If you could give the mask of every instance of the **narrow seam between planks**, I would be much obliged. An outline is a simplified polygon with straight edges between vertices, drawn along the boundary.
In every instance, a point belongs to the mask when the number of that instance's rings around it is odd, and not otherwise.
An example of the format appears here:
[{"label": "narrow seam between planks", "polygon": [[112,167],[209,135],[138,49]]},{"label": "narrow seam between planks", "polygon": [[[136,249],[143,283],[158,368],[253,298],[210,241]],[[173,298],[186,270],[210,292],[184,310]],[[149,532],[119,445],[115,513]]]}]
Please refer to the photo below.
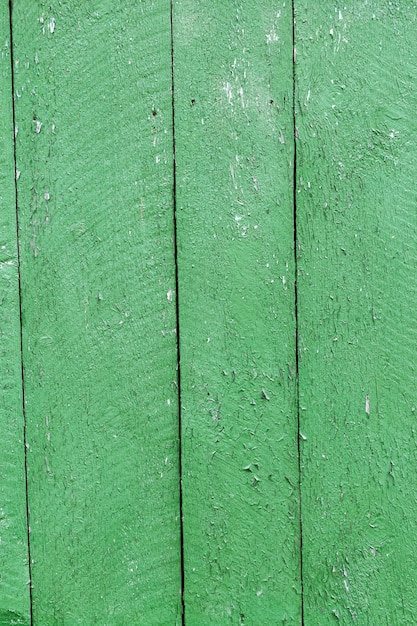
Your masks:
[{"label": "narrow seam between planks", "polygon": [[292,103],[293,125],[293,220],[294,242],[294,298],[295,320],[295,340],[296,390],[297,438],[298,470],[298,486],[299,508],[300,560],[300,580],[301,602],[301,626],[304,626],[304,598],[303,575],[303,535],[302,512],[302,485],[301,440],[300,405],[299,374],[299,352],[300,348],[299,333],[298,288],[298,235],[297,228],[298,224],[297,205],[297,146],[298,132],[296,124],[296,53],[295,0],[292,0],[292,46],[293,50],[292,67]]},{"label": "narrow seam between planks", "polygon": [[13,16],[12,18],[13,5],[12,0],[9,0],[9,12],[10,46],[11,78],[12,90],[11,94],[12,108],[13,138],[14,164],[15,204],[17,252],[18,272],[19,313],[20,321],[20,347],[21,369],[22,401],[23,427],[24,460],[25,480],[26,512],[27,536],[28,558],[29,588],[30,616],[30,624],[33,625],[33,605],[32,582],[31,559],[30,534],[30,513],[28,489],[28,464],[27,421],[25,407],[25,384],[24,371],[23,348],[22,315],[21,267],[21,261],[19,237],[18,191],[17,178],[16,141],[16,124],[15,103],[14,56],[13,33]]},{"label": "narrow seam between planks", "polygon": [[180,576],[181,588],[181,625],[185,626],[185,612],[184,589],[185,580],[184,563],[184,539],[183,520],[182,457],[182,418],[181,395],[181,367],[180,334],[179,299],[178,247],[177,228],[177,208],[176,197],[177,193],[176,182],[176,146],[175,123],[175,88],[174,65],[174,13],[173,0],[170,0],[170,22],[171,44],[171,82],[172,126],[173,174],[173,210],[174,232],[174,257],[175,261],[176,317],[177,366],[177,386],[178,408],[178,434],[179,452],[178,456],[179,468],[179,497],[180,519],[180,562],[181,572]]}]

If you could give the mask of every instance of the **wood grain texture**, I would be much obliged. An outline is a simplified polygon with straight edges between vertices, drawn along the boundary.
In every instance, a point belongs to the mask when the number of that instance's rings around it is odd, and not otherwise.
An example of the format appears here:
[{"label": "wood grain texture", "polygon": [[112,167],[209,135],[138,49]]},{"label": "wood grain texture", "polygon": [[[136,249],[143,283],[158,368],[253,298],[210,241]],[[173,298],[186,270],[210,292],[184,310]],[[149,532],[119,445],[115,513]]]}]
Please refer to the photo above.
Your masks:
[{"label": "wood grain texture", "polygon": [[16,208],[15,185],[11,59],[11,48],[8,3],[3,2],[0,6],[0,344],[1,401],[0,406],[0,440],[1,444],[0,461],[0,624],[29,624],[30,612],[25,475],[24,422],[23,416],[18,268],[18,257],[16,231]]},{"label": "wood grain texture", "polygon": [[181,624],[180,581],[179,459],[176,372],[175,264],[174,260],[170,13],[169,1],[101,3],[15,0],[13,10],[17,136],[19,214],[22,260],[23,326],[26,397],[34,615],[35,624],[166,625]]},{"label": "wood grain texture", "polygon": [[338,5],[332,2],[311,3],[306,0],[296,2],[297,77],[298,113],[297,206],[299,241],[299,268],[298,291],[300,331],[300,389],[302,444],[303,562],[306,624],[415,624],[417,567],[416,433],[417,263],[417,227],[415,179],[417,116],[417,26],[415,1],[373,1]]},{"label": "wood grain texture", "polygon": [[188,626],[242,624],[300,623],[298,486],[295,357],[293,217],[292,24],[289,3],[260,1],[255,6],[220,2],[177,0],[174,4],[174,42],[178,251],[181,364],[183,499],[185,567],[185,621]]}]

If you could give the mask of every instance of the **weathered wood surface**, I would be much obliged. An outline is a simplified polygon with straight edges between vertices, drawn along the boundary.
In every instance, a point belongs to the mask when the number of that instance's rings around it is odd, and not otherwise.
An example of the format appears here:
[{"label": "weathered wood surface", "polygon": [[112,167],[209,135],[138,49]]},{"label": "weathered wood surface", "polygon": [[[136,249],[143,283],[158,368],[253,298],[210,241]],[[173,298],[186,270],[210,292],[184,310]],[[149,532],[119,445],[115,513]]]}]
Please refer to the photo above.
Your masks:
[{"label": "weathered wood surface", "polygon": [[24,428],[22,389],[18,263],[16,228],[16,211],[13,127],[11,47],[8,3],[3,2],[0,6],[0,346],[1,401],[0,406],[0,616],[0,624],[29,624],[30,614],[30,599],[26,507]]},{"label": "weathered wood surface", "polygon": [[176,362],[175,264],[174,259],[170,12],[169,1],[101,3],[15,0],[13,8],[16,112],[18,121],[17,154],[23,312],[23,343],[25,372],[34,623],[44,626],[60,624],[159,625],[181,623],[178,434]]},{"label": "weathered wood surface", "polygon": [[[416,154],[417,3],[382,0],[340,7],[328,1],[232,3],[183,0],[110,3],[14,0],[13,7],[14,71],[24,370],[34,625],[81,624],[205,625],[302,623],[302,587],[305,624],[415,624],[417,539],[415,390],[417,226],[414,185]],[[16,231],[11,70],[8,2],[1,7],[0,138],[2,398],[0,413],[0,624],[30,624],[30,613]],[[292,8],[296,8],[296,93],[297,160],[294,180]],[[185,619],[182,615],[179,425],[181,429]],[[181,416],[178,411],[176,278],[179,284]],[[300,538],[298,443],[302,453],[302,534]],[[297,271],[294,262],[294,208],[297,221]],[[299,357],[299,407],[296,374],[297,318]],[[175,133],[172,114],[172,69],[174,73]],[[175,181],[172,142],[176,144]],[[172,68],[171,16],[174,48]]]},{"label": "weathered wood surface", "polygon": [[296,1],[297,80],[297,208],[299,241],[298,316],[300,327],[300,390],[302,443],[303,577],[305,596],[305,624],[415,624],[417,607],[417,564],[416,437],[417,259],[416,170],[417,92],[417,2],[357,2],[348,6],[327,2]]},{"label": "weathered wood surface", "polygon": [[259,1],[256,5],[203,1],[177,0],[174,4],[175,125],[181,370],[185,609],[186,626],[238,624],[300,623],[299,525],[296,402],[293,221],[292,17],[290,3]]}]

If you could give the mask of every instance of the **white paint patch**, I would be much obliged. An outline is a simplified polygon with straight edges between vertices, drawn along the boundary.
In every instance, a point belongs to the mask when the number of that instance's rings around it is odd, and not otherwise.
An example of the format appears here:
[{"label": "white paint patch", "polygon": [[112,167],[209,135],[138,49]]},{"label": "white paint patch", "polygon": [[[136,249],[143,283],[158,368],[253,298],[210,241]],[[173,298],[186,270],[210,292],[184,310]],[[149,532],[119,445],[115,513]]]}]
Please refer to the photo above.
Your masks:
[{"label": "white paint patch", "polygon": [[365,406],[365,410],[368,415],[370,415],[370,400],[368,395],[366,395]]},{"label": "white paint patch", "polygon": [[54,33],[55,29],[56,22],[54,17],[52,17],[49,23],[49,29],[52,35]]},{"label": "white paint patch", "polygon": [[271,29],[271,31],[270,32],[266,34],[266,40],[267,44],[272,44],[270,43],[278,42],[279,40],[278,34],[276,33],[275,29]]},{"label": "white paint patch", "polygon": [[242,220],[244,220],[244,216],[239,215],[235,215],[234,218],[236,222],[237,226],[238,232],[239,237],[247,237],[248,233],[247,232],[250,227],[250,225],[249,224],[245,224]]},{"label": "white paint patch", "polygon": [[38,135],[41,131],[42,125],[43,125],[41,121],[37,120],[36,121],[36,132]]},{"label": "white paint patch", "polygon": [[171,289],[169,289],[167,293],[167,300],[170,302],[172,302],[174,291]]},{"label": "white paint patch", "polygon": [[241,101],[242,108],[245,108],[245,105],[243,96],[244,94],[243,89],[241,86],[238,91]]},{"label": "white paint patch", "polygon": [[[279,41],[279,37],[276,31],[276,24],[274,24],[270,31],[266,33],[266,40],[267,44],[271,44],[271,43]],[[279,10],[276,14],[276,21],[277,19],[278,21],[281,16],[281,11]]]},{"label": "white paint patch", "polygon": [[233,96],[232,89],[232,88],[229,82],[226,82],[223,87],[223,91],[225,91],[228,102],[228,103],[232,105]]},{"label": "white paint patch", "polygon": [[233,184],[235,189],[237,189],[238,188],[236,183],[235,176],[234,168],[232,164],[230,164],[229,168]]}]

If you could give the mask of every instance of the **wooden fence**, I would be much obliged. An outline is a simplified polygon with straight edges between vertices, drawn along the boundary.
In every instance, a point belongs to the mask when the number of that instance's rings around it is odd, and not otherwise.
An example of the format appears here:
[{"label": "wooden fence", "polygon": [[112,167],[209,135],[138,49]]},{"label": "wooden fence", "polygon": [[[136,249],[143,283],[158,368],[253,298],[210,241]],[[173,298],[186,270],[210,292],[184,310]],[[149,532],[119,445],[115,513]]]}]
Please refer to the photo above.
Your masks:
[{"label": "wooden fence", "polygon": [[123,0],[16,0],[0,3],[0,277],[1,281],[0,530],[0,625],[200,626],[305,624],[410,625],[417,624],[417,390],[416,379],[417,319],[417,0],[359,0],[349,3],[270,0]]}]

